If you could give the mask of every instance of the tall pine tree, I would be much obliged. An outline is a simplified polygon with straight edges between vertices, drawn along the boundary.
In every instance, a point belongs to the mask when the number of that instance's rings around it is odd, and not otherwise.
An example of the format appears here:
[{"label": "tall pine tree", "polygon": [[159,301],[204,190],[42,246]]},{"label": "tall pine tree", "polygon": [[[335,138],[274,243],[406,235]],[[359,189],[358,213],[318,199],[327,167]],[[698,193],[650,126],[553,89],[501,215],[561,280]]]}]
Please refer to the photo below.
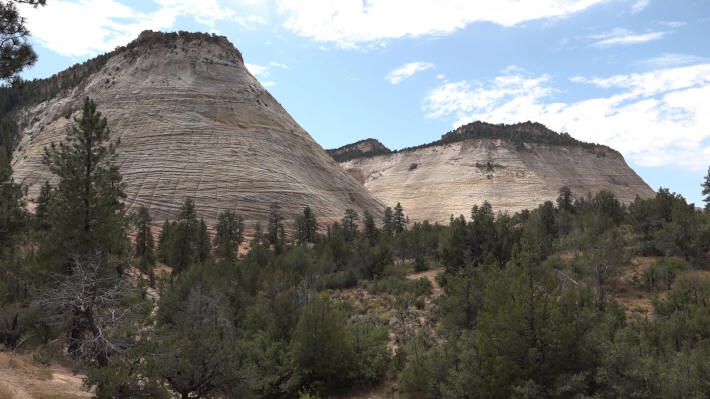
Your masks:
[{"label": "tall pine tree", "polygon": [[315,242],[317,229],[317,222],[316,218],[309,206],[304,208],[303,217],[304,224],[305,240],[308,242]]},{"label": "tall pine tree", "polygon": [[197,244],[199,232],[199,223],[196,218],[195,204],[192,199],[186,198],[184,202],[173,233],[174,237],[171,243],[171,248],[169,260],[169,264],[173,269],[173,274],[177,274],[185,270],[199,258],[199,249]]},{"label": "tall pine tree", "polygon": [[151,229],[151,224],[152,220],[150,216],[148,208],[141,206],[136,216],[136,226],[137,230],[136,235],[136,255],[139,261],[139,266],[144,269],[155,265],[156,257],[154,251],[154,242]]},{"label": "tall pine tree", "polygon": [[710,167],[708,167],[708,171],[706,177],[705,175],[705,180],[701,185],[703,189],[702,194],[705,198],[702,200],[706,203],[704,208],[706,213],[710,213]]},{"label": "tall pine tree", "polygon": [[50,181],[45,181],[36,200],[35,216],[36,226],[39,230],[49,230],[50,226],[48,223],[48,219],[49,205],[51,199],[52,191],[52,187],[49,182]]},{"label": "tall pine tree", "polygon": [[353,240],[356,234],[357,230],[357,223],[356,223],[359,219],[359,213],[353,209],[350,208],[346,209],[344,217],[342,219],[343,229],[345,240],[349,242]]},{"label": "tall pine tree", "polygon": [[217,256],[229,262],[236,260],[239,248],[244,238],[244,224],[243,217],[230,210],[225,210],[218,215],[214,244],[216,246]]},{"label": "tall pine tree", "polygon": [[392,208],[388,206],[384,209],[383,224],[383,232],[387,237],[391,237],[394,232],[394,226],[393,213]]},{"label": "tall pine tree", "polygon": [[14,252],[17,236],[23,230],[26,225],[26,214],[24,208],[23,191],[20,185],[15,183],[12,179],[12,170],[4,154],[0,152],[0,264],[5,253]]},{"label": "tall pine tree", "polygon": [[378,232],[375,223],[374,219],[370,213],[366,209],[363,216],[364,224],[364,228],[365,236],[369,242],[370,246],[374,246],[376,244],[378,237]]},{"label": "tall pine tree", "polygon": [[280,242],[279,238],[281,233],[283,230],[283,217],[281,213],[280,206],[277,202],[272,202],[270,206],[270,210],[268,224],[268,239],[270,244],[274,245],[274,246],[278,253],[280,250]]},{"label": "tall pine tree", "polygon": [[202,217],[198,227],[197,246],[197,253],[199,261],[203,263],[210,257],[212,248],[211,241],[204,218]]},{"label": "tall pine tree", "polygon": [[29,31],[25,26],[25,19],[21,16],[14,3],[20,3],[29,4],[34,6],[45,5],[46,0],[11,0],[13,1],[0,2],[0,43],[2,43],[0,54],[0,80],[10,80],[18,74],[24,68],[33,64],[36,60],[37,56],[28,42]]},{"label": "tall pine tree", "polygon": [[405,231],[408,223],[408,219],[404,214],[402,205],[398,202],[395,207],[392,218],[392,225],[394,234],[398,235]]},{"label": "tall pine tree", "polygon": [[53,266],[67,266],[70,258],[91,256],[96,262],[104,263],[111,257],[117,258],[123,256],[129,245],[126,234],[127,222],[122,201],[125,197],[124,186],[118,167],[114,164],[117,142],[110,141],[110,133],[106,120],[96,108],[96,104],[90,98],[85,98],[81,117],[76,119],[67,131],[66,141],[57,145],[53,143],[49,148],[45,148],[43,164],[60,179],[53,194],[47,221],[52,228],[42,244],[41,253],[46,264]]}]

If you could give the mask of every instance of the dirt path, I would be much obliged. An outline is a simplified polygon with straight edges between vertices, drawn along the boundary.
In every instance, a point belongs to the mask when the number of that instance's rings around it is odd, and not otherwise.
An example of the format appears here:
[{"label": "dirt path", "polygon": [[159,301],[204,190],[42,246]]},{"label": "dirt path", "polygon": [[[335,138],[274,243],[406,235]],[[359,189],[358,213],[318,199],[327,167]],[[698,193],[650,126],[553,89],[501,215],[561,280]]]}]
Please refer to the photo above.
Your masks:
[{"label": "dirt path", "polygon": [[443,267],[439,267],[422,272],[413,274],[407,275],[407,279],[414,280],[418,279],[423,277],[428,279],[432,284],[432,295],[427,299],[430,303],[432,298],[434,299],[440,296],[442,292],[441,288],[436,280],[436,276],[444,271]]},{"label": "dirt path", "polygon": [[66,399],[91,398],[92,393],[81,390],[83,375],[75,375],[68,369],[58,365],[47,367],[36,364],[22,356],[10,353],[0,352],[0,398],[5,399]]},{"label": "dirt path", "polygon": [[442,294],[442,289],[436,280],[436,276],[443,271],[443,268],[435,268],[426,271],[407,275],[407,279],[414,280],[425,278],[431,282],[432,286],[432,294],[425,296],[424,301],[425,305],[424,310],[419,317],[420,325],[425,326],[429,325],[429,329],[433,332],[433,327],[427,323],[427,318],[430,313],[432,305],[432,301],[437,298]]}]

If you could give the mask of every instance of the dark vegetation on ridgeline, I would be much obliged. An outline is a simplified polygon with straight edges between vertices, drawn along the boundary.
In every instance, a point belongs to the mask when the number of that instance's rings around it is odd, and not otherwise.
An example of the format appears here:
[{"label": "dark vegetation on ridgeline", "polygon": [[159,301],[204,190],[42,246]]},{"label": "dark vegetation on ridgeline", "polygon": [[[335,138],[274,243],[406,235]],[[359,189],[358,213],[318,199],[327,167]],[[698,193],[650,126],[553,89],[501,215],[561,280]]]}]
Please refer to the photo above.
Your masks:
[{"label": "dark vegetation on ridgeline", "polygon": [[103,68],[107,61],[118,54],[122,54],[129,59],[133,59],[151,50],[153,46],[178,46],[174,43],[178,38],[188,42],[200,41],[216,43],[225,47],[226,53],[236,57],[243,62],[242,54],[229,43],[226,37],[203,33],[193,33],[184,31],[165,33],[161,32],[145,31],[135,40],[124,46],[120,46],[111,51],[88,60],[82,63],[78,63],[50,77],[42,79],[24,80],[17,78],[5,85],[0,85],[0,151],[9,157],[18,143],[18,131],[13,112],[20,108],[34,105],[52,99],[58,95],[68,93],[78,86],[88,77]]},{"label": "dark vegetation on ridgeline", "polygon": [[[344,162],[353,159],[364,157],[370,157],[380,155],[389,154],[393,152],[376,139],[372,138],[368,138],[363,140],[334,149],[327,149],[326,152],[337,162]],[[365,146],[365,150],[361,149]]]},{"label": "dark vegetation on ridgeline", "polygon": [[[498,139],[507,140],[515,144],[518,149],[523,149],[525,144],[542,144],[562,146],[579,146],[589,151],[593,151],[602,155],[606,152],[614,152],[614,150],[598,144],[584,142],[576,139],[566,132],[560,133],[554,132],[540,123],[530,121],[516,124],[494,124],[476,121],[459,127],[442,135],[440,140],[416,146],[394,150],[390,150],[375,139],[368,139],[327,151],[336,162],[344,162],[352,159],[412,151],[420,149],[474,139]],[[369,143],[370,147],[366,152],[360,149],[363,143]]]},{"label": "dark vegetation on ridgeline", "polygon": [[[62,359],[86,374],[85,386],[94,387],[97,398],[199,398],[222,397],[256,398],[329,397],[388,383],[404,398],[645,398],[706,397],[710,384],[710,209],[703,211],[663,188],[655,197],[623,205],[607,190],[579,199],[563,186],[556,201],[514,214],[494,214],[489,203],[473,205],[470,215],[452,216],[448,225],[409,222],[401,205],[386,209],[381,222],[348,208],[340,221],[325,226],[307,206],[300,215],[284,215],[276,202],[268,209],[265,226],[246,226],[241,216],[225,209],[211,227],[198,217],[200,205],[187,198],[177,219],[164,223],[155,245],[148,209],[126,214],[120,171],[113,163],[114,147],[94,103],[87,99],[80,119],[68,136],[91,145],[49,147],[43,162],[56,175],[58,184],[42,188],[34,215],[25,210],[22,187],[12,182],[9,163],[0,164],[0,344],[46,365]],[[616,297],[620,278],[651,300],[645,309],[626,308]],[[435,299],[429,279],[408,280],[407,275],[436,267],[436,283],[444,291]],[[650,266],[629,277],[631,258],[651,258]],[[710,204],[710,169],[702,193]]]}]

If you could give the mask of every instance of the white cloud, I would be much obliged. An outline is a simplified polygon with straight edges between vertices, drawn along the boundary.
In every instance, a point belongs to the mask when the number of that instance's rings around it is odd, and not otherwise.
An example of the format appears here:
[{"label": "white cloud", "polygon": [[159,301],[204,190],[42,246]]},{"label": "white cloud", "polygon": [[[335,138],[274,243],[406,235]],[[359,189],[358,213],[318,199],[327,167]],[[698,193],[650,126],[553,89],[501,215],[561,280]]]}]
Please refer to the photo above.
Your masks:
[{"label": "white cloud", "polygon": [[632,6],[631,11],[633,13],[637,13],[641,11],[646,8],[649,4],[651,0],[636,0]]},{"label": "white cloud", "polygon": [[559,91],[553,87],[550,76],[530,76],[525,73],[503,75],[484,83],[462,81],[442,84],[430,92],[424,102],[423,109],[430,118],[451,117],[455,119],[454,127],[477,119],[494,123],[513,123],[529,120],[538,121],[557,131],[567,131],[578,139],[610,145],[638,164],[644,166],[675,165],[696,171],[706,167],[710,148],[706,143],[710,137],[710,63],[681,67],[661,69],[639,74],[618,75],[605,78],[573,77],[572,81],[581,84],[589,84],[608,90],[608,95],[572,102],[555,101],[551,96]]},{"label": "white cloud", "polygon": [[664,53],[653,58],[636,62],[637,65],[645,66],[655,68],[666,68],[676,66],[686,65],[705,62],[708,60],[702,57],[692,55],[671,53]]},{"label": "white cloud", "polygon": [[433,63],[419,62],[412,62],[403,65],[395,69],[384,78],[393,84],[397,84],[409,78],[418,72],[424,71],[434,67]]},{"label": "white cloud", "polygon": [[668,33],[663,31],[649,32],[641,34],[637,34],[625,29],[618,28],[607,33],[589,36],[591,38],[597,40],[591,45],[598,47],[605,47],[617,45],[629,45],[643,43],[660,39]]},{"label": "white cloud", "polygon": [[111,50],[118,46],[126,44],[137,37],[140,32],[147,29],[157,30],[166,29],[174,26],[176,19],[181,16],[191,16],[199,23],[207,26],[213,32],[216,21],[236,19],[235,12],[217,0],[155,0],[156,10],[149,12],[142,12],[114,0],[52,0],[44,7],[37,8],[22,6],[22,13],[27,19],[28,26],[34,38],[42,45],[64,56],[81,56],[90,55]]},{"label": "white cloud", "polygon": [[284,69],[289,69],[288,65],[285,64],[272,61],[270,63],[269,61],[269,66],[272,67],[276,67]]},{"label": "white cloud", "polygon": [[686,25],[686,23],[681,21],[659,21],[661,22],[657,22],[661,25],[670,28],[678,28]]},{"label": "white cloud", "polygon": [[268,23],[268,21],[262,17],[257,15],[252,14],[246,17],[240,16],[234,17],[233,20],[243,27],[249,29],[257,25],[264,25]]},{"label": "white cloud", "polygon": [[[270,75],[270,69],[273,68],[289,69],[288,65],[272,61],[265,65],[261,65],[246,63],[245,64],[249,72],[260,80],[268,78]],[[264,81],[260,83],[265,87],[269,87],[274,86],[277,84],[273,81]]]},{"label": "white cloud", "polygon": [[257,77],[266,78],[269,74],[269,70],[268,72],[269,67],[267,66],[256,65],[256,64],[245,63],[245,65],[251,74]]},{"label": "white cloud", "polygon": [[278,0],[278,11],[286,16],[285,27],[300,35],[322,42],[332,42],[347,48],[394,38],[447,34],[463,28],[470,23],[485,21],[508,27],[534,20],[563,17],[579,12],[606,0],[529,0],[525,1],[511,0],[414,0],[340,0],[336,1],[326,0],[305,1],[301,0]]}]

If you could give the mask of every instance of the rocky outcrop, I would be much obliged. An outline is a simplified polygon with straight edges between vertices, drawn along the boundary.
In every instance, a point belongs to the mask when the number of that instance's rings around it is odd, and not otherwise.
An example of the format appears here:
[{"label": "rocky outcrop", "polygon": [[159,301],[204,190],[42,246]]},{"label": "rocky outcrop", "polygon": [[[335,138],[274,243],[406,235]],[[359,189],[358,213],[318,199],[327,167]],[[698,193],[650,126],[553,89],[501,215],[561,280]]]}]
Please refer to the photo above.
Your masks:
[{"label": "rocky outcrop", "polygon": [[363,140],[334,149],[325,150],[336,162],[344,162],[352,159],[371,156],[387,154],[391,153],[392,151],[377,140],[372,138],[368,138]]},{"label": "rocky outcrop", "polygon": [[[631,202],[638,195],[644,198],[654,195],[654,191],[626,164],[621,154],[605,146],[579,142],[568,136],[556,137],[542,130],[544,126],[538,124],[496,125],[482,124],[477,127],[450,132],[437,142],[384,155],[359,157],[339,164],[353,176],[359,176],[365,187],[381,201],[391,206],[400,201],[412,221],[426,220],[447,223],[450,215],[469,214],[473,205],[489,201],[495,210],[512,212],[533,208],[547,200],[556,200],[560,186],[568,185],[576,197],[609,189],[623,202]],[[502,131],[512,132],[510,136]]]},{"label": "rocky outcrop", "polygon": [[74,87],[61,89],[52,99],[14,111],[22,138],[12,158],[15,179],[29,187],[29,197],[35,197],[42,183],[52,177],[40,163],[44,147],[64,138],[66,128],[72,118],[79,115],[83,98],[88,96],[95,100],[99,109],[108,119],[113,138],[119,138],[118,163],[127,187],[127,204],[130,209],[143,205],[149,207],[156,222],[175,216],[184,199],[191,196],[196,202],[198,212],[211,224],[222,209],[234,209],[252,223],[265,219],[271,202],[278,202],[289,219],[309,205],[321,221],[339,219],[348,207],[381,215],[382,205],[362,185],[338,166],[246,69],[241,55],[226,38],[201,34],[167,34],[147,31],[126,47],[111,53]]}]

